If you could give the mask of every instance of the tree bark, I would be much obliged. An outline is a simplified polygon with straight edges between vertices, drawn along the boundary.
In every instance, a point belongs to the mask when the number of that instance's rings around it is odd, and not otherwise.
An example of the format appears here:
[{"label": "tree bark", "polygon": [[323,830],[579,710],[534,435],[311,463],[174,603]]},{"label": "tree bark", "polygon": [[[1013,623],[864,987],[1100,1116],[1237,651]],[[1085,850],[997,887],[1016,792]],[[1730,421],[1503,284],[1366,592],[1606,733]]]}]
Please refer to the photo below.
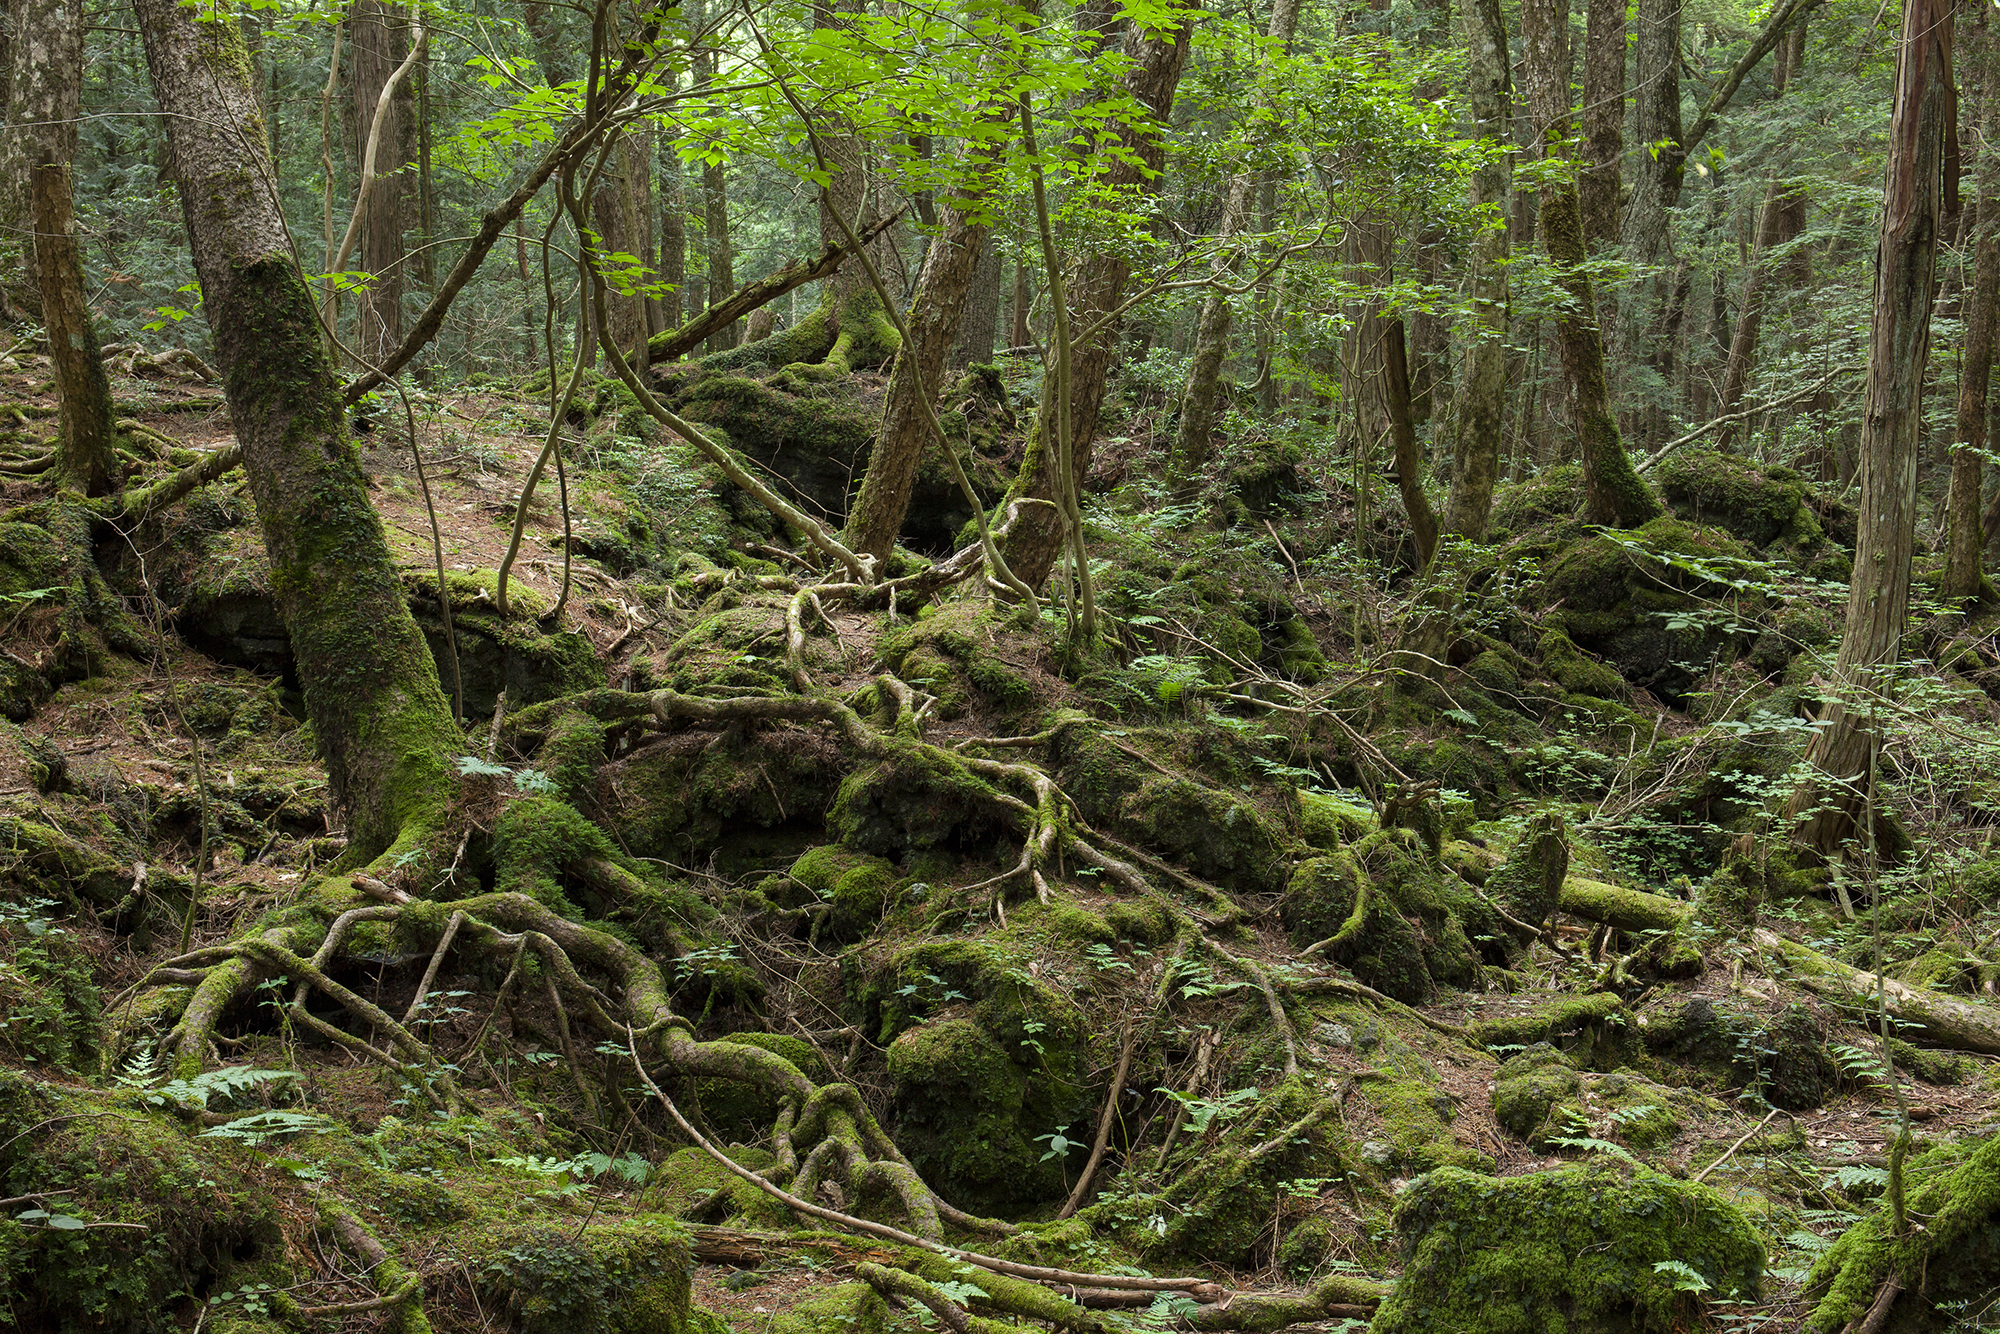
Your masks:
[{"label": "tree bark", "polygon": [[[1152,121],[1141,128],[1121,123],[1113,132],[1126,152],[1098,168],[1104,189],[1131,197],[1139,205],[1151,192],[1166,153],[1162,135],[1189,51],[1194,13],[1183,13],[1172,30],[1148,30],[1138,22],[1126,23],[1122,43],[1128,63],[1127,92],[1148,111]],[[1073,481],[1078,489],[1087,475],[1106,384],[1123,322],[1110,316],[1122,299],[1130,265],[1121,254],[1107,250],[1084,257],[1069,293],[1074,327],[1080,332],[1102,321],[1104,327],[1075,346],[1069,378]],[[1052,474],[1057,445],[1057,416],[1061,405],[1051,376],[1036,412],[1021,469],[1000,508],[1024,498],[1051,502],[1026,510],[1007,539],[1004,555],[1016,576],[1032,589],[1047,579],[1063,541],[1063,523],[1056,511],[1056,479]]]},{"label": "tree bark", "polygon": [[[1210,456],[1222,366],[1228,352],[1233,316],[1232,298],[1221,292],[1210,292],[1202,304],[1188,378],[1182,394],[1180,416],[1170,464],[1170,479],[1177,490],[1185,491],[1197,484]],[[1237,234],[1248,225],[1252,193],[1261,178],[1258,171],[1246,170],[1235,173],[1228,181],[1223,209],[1217,226],[1216,243],[1224,251],[1210,277],[1219,282],[1240,266],[1233,254],[1227,253]],[[1272,52],[1289,47],[1297,28],[1300,0],[1275,0],[1266,35]]]},{"label": "tree bark", "polygon": [[1423,487],[1424,459],[1415,431],[1411,408],[1411,389],[1404,321],[1398,319],[1386,322],[1383,339],[1383,395],[1392,438],[1398,488],[1417,548],[1419,569],[1428,565],[1437,545],[1438,523]]},{"label": "tree bark", "polygon": [[1806,753],[1818,776],[1793,795],[1790,814],[1806,817],[1794,837],[1808,851],[1828,855],[1853,833],[1868,801],[1866,777],[1881,727],[1866,695],[1889,690],[1907,615],[1913,554],[1921,405],[1941,220],[1955,202],[1957,178],[1952,0],[1905,0],[1898,57],[1884,202],[1875,267],[1874,301],[1859,464],[1859,524],[1844,634],[1834,668],[1837,694]]},{"label": "tree bark", "polygon": [[665,136],[659,171],[660,223],[659,229],[661,282],[665,288],[660,309],[663,330],[678,327],[685,319],[683,293],[687,278],[686,262],[687,240],[686,236],[687,210],[683,166],[674,147],[678,134],[670,130]]},{"label": "tree bark", "polygon": [[1601,252],[1619,240],[1619,195],[1625,113],[1626,31],[1626,0],[1587,0],[1582,122],[1586,163],[1578,186],[1586,245]]},{"label": "tree bark", "polygon": [[357,294],[355,352],[366,365],[378,365],[398,347],[403,335],[402,301],[405,284],[403,268],[409,175],[399,169],[411,162],[414,118],[410,113],[411,84],[406,80],[380,109],[380,130],[374,125],[383,88],[409,51],[406,20],[381,0],[355,0],[349,18],[354,162],[362,162],[370,136],[379,133],[375,173],[361,206],[365,211],[356,264],[374,279]]},{"label": "tree bark", "polygon": [[[1471,249],[1469,292],[1474,311],[1471,327],[1464,334],[1469,343],[1457,407],[1452,484],[1442,528],[1476,543],[1484,539],[1499,467],[1507,388],[1507,342],[1510,320],[1507,266],[1511,250],[1507,211],[1511,163],[1505,155],[1480,167],[1469,181],[1469,202],[1484,224]],[[1498,0],[1474,0],[1467,11],[1468,91],[1477,134],[1498,146],[1509,143],[1508,122],[1512,103],[1506,25]]]},{"label": "tree bark", "polygon": [[2000,306],[2000,73],[1994,66],[2000,50],[1982,7],[1974,33],[1981,84],[1980,128],[1973,249],[1974,291],[1965,329],[1957,412],[1957,446],[1953,451],[1947,507],[1948,531],[1943,593],[1947,599],[1971,599],[1979,594],[1984,581],[1982,556],[1985,540],[1981,510],[1983,479],[1981,452],[1987,447],[1987,412],[1997,310]]},{"label": "tree bark", "polygon": [[[651,251],[650,202],[643,197],[649,194],[651,146],[638,132],[626,129],[609,149],[610,159],[598,178],[592,203],[592,219],[604,252],[642,257]],[[640,372],[646,370],[648,339],[646,299],[637,287],[643,275],[633,274],[627,291],[612,290],[607,303],[607,333]]]},{"label": "tree bark", "polygon": [[111,492],[119,479],[113,403],[88,305],[72,212],[71,165],[75,155],[83,69],[83,15],[80,0],[15,0],[12,16],[19,24],[12,52],[9,148],[4,166],[28,191],[28,213],[33,232],[30,256],[38,285],[60,411],[55,480],[93,497]]},{"label": "tree bark", "polygon": [[964,305],[958,334],[949,359],[952,369],[962,370],[973,364],[988,364],[994,360],[1001,302],[1004,260],[999,247],[989,240],[980,255]]},{"label": "tree bark", "polygon": [[[735,289],[734,257],[729,228],[727,180],[725,169],[721,163],[704,163],[702,173],[702,190],[704,210],[704,250],[707,263],[707,292],[712,303]],[[724,351],[737,345],[739,330],[734,323],[720,329],[707,341],[708,352]]]},{"label": "tree bark", "polygon": [[447,758],[463,745],[427,646],[409,610],[345,422],[341,393],[278,207],[268,187],[270,163],[255,91],[237,22],[163,0],[136,0],[137,13],[216,352],[315,738],[328,766],[332,793],[348,819],[353,852],[370,858],[437,818],[453,790]]},{"label": "tree bark", "polygon": [[[1576,183],[1566,172],[1544,176],[1540,191],[1540,227],[1543,245],[1566,301],[1555,317],[1560,359],[1571,397],[1585,478],[1585,517],[1589,522],[1627,528],[1639,526],[1663,513],[1660,503],[1629,463],[1611,407],[1593,289],[1588,273]],[[1555,159],[1569,134],[1568,85],[1561,72],[1558,0],[1525,0],[1522,8],[1524,65],[1545,161]]]}]

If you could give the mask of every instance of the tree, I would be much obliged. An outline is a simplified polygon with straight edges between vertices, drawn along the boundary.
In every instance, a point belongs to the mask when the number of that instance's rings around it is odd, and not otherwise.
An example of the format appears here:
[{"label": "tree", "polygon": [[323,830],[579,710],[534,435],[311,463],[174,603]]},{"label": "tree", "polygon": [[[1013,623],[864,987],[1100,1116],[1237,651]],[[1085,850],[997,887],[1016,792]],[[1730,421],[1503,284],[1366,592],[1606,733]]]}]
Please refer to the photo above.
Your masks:
[{"label": "tree", "polygon": [[[1583,464],[1586,491],[1584,513],[1588,522],[1631,528],[1639,526],[1664,512],[1658,500],[1630,465],[1610,402],[1602,336],[1597,322],[1594,290],[1587,270],[1580,208],[1574,175],[1565,167],[1544,174],[1538,185],[1541,239],[1565,301],[1554,318],[1563,371],[1568,384]],[[1526,0],[1523,6],[1523,44],[1530,99],[1544,162],[1558,164],[1569,133],[1569,94],[1560,52],[1559,0]]]},{"label": "tree", "polygon": [[[1176,488],[1184,491],[1197,483],[1210,454],[1222,364],[1228,352],[1233,313],[1230,295],[1213,290],[1202,303],[1188,376],[1181,398],[1181,413],[1170,461],[1170,477]],[[1221,217],[1217,225],[1216,243],[1223,248],[1211,277],[1220,284],[1236,266],[1231,248],[1249,221],[1252,194],[1263,173],[1246,169],[1232,174],[1227,183]],[[1267,33],[1266,63],[1288,50],[1297,29],[1299,0],[1274,0]]]},{"label": "tree", "polygon": [[355,207],[363,216],[357,263],[374,278],[359,292],[355,309],[357,328],[354,351],[364,364],[376,365],[402,341],[407,217],[412,193],[412,175],[402,169],[415,160],[416,123],[413,85],[407,77],[390,82],[409,54],[409,25],[382,0],[355,0],[349,15],[352,90],[351,119],[355,164],[372,157],[377,166]]},{"label": "tree", "polygon": [[1973,290],[1966,320],[1947,508],[1946,567],[1941,591],[1946,598],[1964,600],[1979,596],[1985,586],[1982,555],[1985,544],[1981,506],[1983,479],[1982,454],[1987,446],[1988,405],[1996,321],[2000,316],[2000,47],[1982,6],[1970,46],[1975,53],[1980,88],[1980,117],[1973,238]]},{"label": "tree", "polygon": [[1499,147],[1507,142],[1512,99],[1506,26],[1497,0],[1479,0],[1466,8],[1471,109],[1477,134],[1495,146],[1494,155],[1474,171],[1467,192],[1481,229],[1473,244],[1469,293],[1474,309],[1454,428],[1454,468],[1442,530],[1476,542],[1484,537],[1498,470],[1507,394],[1506,341],[1509,325],[1507,262],[1511,248],[1507,216],[1509,160]]},{"label": "tree", "polygon": [[[1025,514],[1008,538],[1004,556],[1016,575],[1030,588],[1039,587],[1052,570],[1065,540],[1064,521],[1055,513],[1059,482],[1054,472],[1066,415],[1071,444],[1070,486],[1079,489],[1088,470],[1103,399],[1122,323],[1121,303],[1131,267],[1128,254],[1108,246],[1083,258],[1070,293],[1070,317],[1082,336],[1072,355],[1066,395],[1046,376],[1023,462],[1003,504],[1022,499],[1046,502]],[[1127,64],[1126,90],[1151,118],[1150,124],[1116,123],[1110,133],[1122,151],[1095,169],[1095,185],[1111,197],[1143,197],[1158,177],[1166,153],[1162,135],[1187,59],[1195,13],[1180,10],[1156,28],[1137,22],[1127,24],[1121,43]]]},{"label": "tree", "polygon": [[59,481],[94,497],[111,491],[120,481],[113,402],[88,304],[72,210],[71,165],[76,150],[80,87],[83,71],[83,15],[80,0],[15,0],[14,14],[22,25],[11,52],[9,149],[4,169],[29,185],[28,215],[33,231],[32,251],[61,416],[52,465]]},{"label": "tree", "polygon": [[1816,774],[1793,795],[1789,812],[1805,817],[1794,838],[1804,849],[1828,855],[1853,833],[1869,801],[1867,777],[1884,729],[1875,701],[1890,691],[1908,611],[1916,513],[1922,398],[1941,224],[1957,195],[1956,93],[1953,78],[1953,8],[1951,0],[1904,0],[1882,217],[1874,270],[1874,293],[1859,468],[1859,525],[1843,636],[1833,672],[1835,691],[1806,755]]}]

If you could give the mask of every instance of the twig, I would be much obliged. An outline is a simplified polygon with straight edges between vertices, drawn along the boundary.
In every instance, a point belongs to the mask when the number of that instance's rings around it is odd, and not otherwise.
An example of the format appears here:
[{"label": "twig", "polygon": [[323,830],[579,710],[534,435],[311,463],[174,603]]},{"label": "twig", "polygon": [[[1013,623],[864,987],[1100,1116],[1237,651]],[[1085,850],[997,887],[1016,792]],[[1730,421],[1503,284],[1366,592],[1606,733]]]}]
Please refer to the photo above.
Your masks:
[{"label": "twig", "polygon": [[1123,1090],[1138,1037],[1138,1029],[1128,1017],[1113,1079],[1100,1115],[1091,1153],[1070,1195],[1055,1217],[1059,1220],[1070,1218],[1080,1206],[1105,1155],[1119,1099]]},{"label": "twig", "polygon": [[1705,1177],[1728,1161],[1743,1145],[1767,1124],[1780,1112],[1775,1106],[1755,1125],[1727,1149],[1724,1153],[1691,1179],[1695,1183],[1701,1182]]}]

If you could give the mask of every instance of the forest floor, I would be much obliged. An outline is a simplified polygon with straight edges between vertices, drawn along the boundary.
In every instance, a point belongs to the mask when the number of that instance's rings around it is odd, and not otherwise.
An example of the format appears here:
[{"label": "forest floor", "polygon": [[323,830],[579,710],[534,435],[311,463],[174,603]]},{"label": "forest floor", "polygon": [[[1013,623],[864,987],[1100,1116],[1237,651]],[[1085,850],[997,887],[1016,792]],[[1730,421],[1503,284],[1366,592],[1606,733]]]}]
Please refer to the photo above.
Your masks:
[{"label": "forest floor", "polygon": [[[1512,487],[1512,557],[1466,587],[1476,614],[1442,684],[1398,687],[1386,664],[1418,598],[1386,520],[1355,550],[1326,536],[1354,500],[1310,461],[1240,446],[1206,513],[1169,514],[1134,481],[1092,509],[1117,650],[1079,661],[1051,621],[1023,629],[962,600],[921,616],[830,607],[808,650],[821,690],[865,701],[890,669],[937,701],[923,738],[939,748],[1037,755],[1088,820],[1161,862],[1148,900],[1073,862],[1051,869],[1054,901],[980,886],[1009,867],[1019,844],[923,785],[857,788],[859,768],[805,728],[612,739],[584,808],[636,866],[715,910],[676,985],[707,1036],[761,1034],[791,1059],[853,1084],[943,1195],[1033,1225],[1020,1254],[1210,1276],[1241,1291],[1301,1293],[1330,1274],[1393,1280],[1412,1253],[1395,1220],[1412,1181],[1442,1167],[1512,1178],[1587,1165],[1704,1184],[1755,1229],[1770,1260],[1760,1296],[1695,1316],[1725,1329],[1797,1329],[1815,1306],[1806,1271],[1880,1201],[1900,1114],[1862,1016],[1774,968],[1747,935],[1753,921],[1857,966],[1875,966],[1869,919],[1842,915],[1829,880],[1765,858],[1745,920],[1719,913],[1731,839],[1772,842],[1763,802],[1797,757],[1817,641],[1800,626],[1833,606],[1839,511],[1782,471],[1730,465],[1754,494],[1679,505],[1660,566],[1546,517],[1547,488]],[[113,1019],[175,942],[193,886],[192,945],[220,944],[297,900],[345,847],[280,649],[272,648],[260,541],[239,474],[170,517],[100,546],[97,558],[152,637],[150,657],[106,652],[83,670],[52,668],[63,631],[53,608],[0,577],[0,643],[51,680],[0,748],[1,1061],[69,1116],[136,1115],[165,1075],[143,1040],[52,1030]],[[619,1099],[616,1052],[571,1051],[566,1018],[531,987],[496,1007],[491,967],[456,958],[442,971],[421,1031],[463,1071],[468,1115],[433,1127],[409,1082],[252,1011],[217,1030],[225,1067],[294,1071],[292,1093],[252,1090],[235,1107],[307,1109],[324,1124],[304,1136],[184,1141],[270,1207],[280,1243],[247,1262],[176,1254],[183,1286],[138,1323],[183,1329],[258,1312],[252,1273],[307,1305],[362,1301],[373,1289],[314,1221],[328,1198],[377,1204],[438,1330],[554,1329],[553,1280],[496,1274],[466,1247],[513,1224],[599,1230],[674,1214],[696,1223],[694,1301],[735,1331],[916,1326],[853,1283],[854,1256],[808,1245],[727,1260],[737,1230],[780,1232],[785,1215],[730,1185],[643,1107],[614,1117],[587,1083]],[[578,414],[565,479],[542,478],[512,578],[526,612],[493,607],[519,493],[548,425],[546,408],[502,385],[418,397],[428,505],[396,400],[374,406],[360,444],[372,494],[420,617],[435,615],[433,511],[465,660],[466,750],[517,775],[555,773],[553,760],[485,749],[499,684],[513,709],[590,685],[762,690],[783,653],[781,579],[798,573],[685,451],[622,433],[615,408]],[[1932,623],[1928,710],[1958,730],[1891,748],[1914,850],[1881,882],[1890,975],[1984,1006],[2000,909],[1986,879],[1989,763],[1965,739],[2000,750],[1990,625]],[[1649,934],[1558,912],[1535,940],[1480,933],[1481,913],[1536,811],[1566,818],[1570,875],[1681,906],[1690,926]],[[1930,1181],[2000,1129],[1997,1060],[1913,1035],[1895,1074]],[[121,411],[192,452],[231,441],[215,386],[116,379]],[[1069,1224],[1051,1220],[1091,1139],[1128,1029],[1140,1035],[1095,1202]],[[0,371],[18,454],[51,434],[54,407],[39,359],[20,351]],[[698,1079],[679,1089],[733,1154],[770,1144],[766,1109]],[[385,939],[346,983],[394,1014],[412,1003],[425,960]],[[1559,1071],[1532,1116],[1500,1115],[1502,1068],[1548,1056]],[[1916,1328],[1995,1328],[1998,1293],[1957,1284]],[[1788,500],[1825,519],[1827,537],[1700,525]],[[56,1253],[0,1234],[0,1275],[60,1292]],[[49,1192],[53,1160],[0,1154],[0,1193]],[[82,972],[26,956],[57,922]],[[862,872],[874,896],[856,920],[826,910]],[[1721,561],[1757,564],[1758,589],[1715,592]],[[1384,824],[1400,791],[1434,812],[1412,827]],[[533,623],[564,589],[566,487],[570,589],[559,628]],[[1373,908],[1333,885],[1350,865],[1376,886]],[[34,478],[0,483],[0,508],[43,498]],[[51,828],[83,850],[47,856],[23,834]],[[387,1328],[372,1310],[292,1327]],[[1354,911],[1359,941],[1316,953]],[[1762,635],[1783,630],[1784,651],[1754,667]],[[130,882],[130,892],[78,889],[92,874]],[[1173,1328],[1168,1309],[1124,1327]],[[1358,1328],[1346,1315],[1296,1327]]]}]

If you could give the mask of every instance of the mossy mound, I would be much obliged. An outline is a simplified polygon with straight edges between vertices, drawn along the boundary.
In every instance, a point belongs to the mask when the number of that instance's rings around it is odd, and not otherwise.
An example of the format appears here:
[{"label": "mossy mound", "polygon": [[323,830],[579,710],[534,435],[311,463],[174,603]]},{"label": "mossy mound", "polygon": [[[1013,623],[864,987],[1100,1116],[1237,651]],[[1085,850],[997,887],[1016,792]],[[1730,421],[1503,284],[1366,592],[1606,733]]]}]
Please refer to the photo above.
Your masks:
[{"label": "mossy mound", "polygon": [[784,874],[765,878],[757,890],[773,903],[795,909],[810,904],[816,918],[810,932],[811,939],[844,944],[860,937],[880,919],[898,874],[893,863],[835,845],[814,848],[801,855]]},{"label": "mossy mound", "polygon": [[1497,1072],[1493,1098],[1494,1117],[1502,1127],[1521,1138],[1539,1144],[1558,1106],[1575,1103],[1582,1093],[1582,1081],[1570,1059],[1546,1043],[1538,1043],[1504,1061]]},{"label": "mossy mound", "polygon": [[[468,715],[490,714],[502,688],[511,709],[603,686],[606,676],[590,639],[576,631],[545,632],[535,618],[548,610],[538,593],[510,583],[508,615],[502,616],[494,599],[498,574],[472,570],[448,575],[458,674]],[[438,605],[435,575],[409,571],[403,578],[411,609],[430,647],[447,691],[452,681],[450,650]]]},{"label": "mossy mound", "polygon": [[485,1308],[504,1311],[518,1334],[705,1334],[710,1322],[696,1319],[691,1300],[692,1259],[684,1226],[662,1216],[640,1216],[599,1220],[588,1228],[525,1227],[480,1235],[476,1251],[468,1246],[465,1258],[480,1287]]},{"label": "mossy mound", "polygon": [[1731,628],[1755,607],[1745,607],[1726,616],[1711,616],[1704,598],[1734,593],[1729,580],[1742,574],[1752,559],[1748,549],[1721,529],[1698,529],[1673,517],[1661,517],[1630,533],[1590,533],[1566,542],[1545,567],[1542,595],[1550,611],[1544,625],[1561,629],[1575,645],[1609,660],[1625,683],[1645,688],[1673,703],[1683,699],[1698,677],[1719,655],[1735,653],[1737,633]]},{"label": "mossy mound", "polygon": [[1201,878],[1247,893],[1275,892],[1284,885],[1290,836],[1280,816],[1246,795],[1247,780],[1233,790],[1220,785],[1248,772],[1248,765],[1215,730],[1134,729],[1116,738],[1085,727],[1066,727],[1054,747],[1060,783],[1092,824],[1184,865]]},{"label": "mossy mound", "polygon": [[1824,1024],[1810,1008],[1795,1004],[1769,1015],[1695,998],[1677,1004],[1666,1004],[1641,1017],[1643,1041],[1651,1054],[1707,1073],[1721,1088],[1747,1088],[1781,1109],[1797,1112],[1816,1108],[1836,1091],[1839,1073],[1826,1053]]},{"label": "mossy mound", "polygon": [[1414,1182],[1397,1203],[1394,1218],[1406,1259],[1404,1274],[1370,1327],[1374,1334],[1423,1334],[1448,1329],[1458,1334],[1664,1334],[1697,1326],[1704,1319],[1702,1293],[1721,1298],[1755,1298],[1765,1262],[1762,1243],[1744,1216],[1717,1192],[1638,1167],[1627,1173],[1598,1167],[1534,1173],[1501,1180],[1458,1169],[1443,1169]]},{"label": "mossy mound", "polygon": [[1811,556],[1827,543],[1826,534],[1813,509],[1811,488],[1796,470],[1714,451],[1681,451],[1660,462],[1656,477],[1662,496],[1676,514],[1690,523],[1719,526],[1751,547],[1766,549],[1778,545],[1799,556]]},{"label": "mossy mound", "polygon": [[1399,1000],[1416,1003],[1428,1000],[1440,986],[1473,986],[1481,960],[1472,938],[1502,939],[1503,927],[1497,916],[1432,856],[1412,831],[1397,829],[1373,833],[1352,848],[1300,863],[1292,875],[1280,906],[1281,919],[1294,943],[1302,948],[1326,942],[1325,957],[1350,967],[1357,978]]},{"label": "mossy mound", "polygon": [[1018,717],[1044,704],[1030,666],[1044,655],[1043,643],[982,600],[965,599],[926,607],[915,619],[884,634],[876,647],[880,661],[907,683],[937,697],[936,715],[948,721],[962,716],[971,708],[1005,717]]},{"label": "mossy mound", "polygon": [[837,745],[816,729],[779,727],[764,731],[736,730],[719,736],[691,733],[665,736],[602,768],[599,783],[599,804],[633,854],[684,862],[727,841],[744,842],[754,830],[778,831],[802,826],[804,843],[821,842],[820,825],[847,770],[848,761]]},{"label": "mossy mound", "polygon": [[1064,1192],[1063,1162],[1045,1158],[1039,1138],[1070,1126],[1081,1139],[1092,1102],[1082,1079],[1088,1033],[1079,1006],[1028,971],[1029,955],[1018,940],[926,940],[901,949],[852,982],[877,1043],[888,1048],[887,1067],[895,1086],[893,1132],[926,1180],[963,1208],[1012,1214]]}]

